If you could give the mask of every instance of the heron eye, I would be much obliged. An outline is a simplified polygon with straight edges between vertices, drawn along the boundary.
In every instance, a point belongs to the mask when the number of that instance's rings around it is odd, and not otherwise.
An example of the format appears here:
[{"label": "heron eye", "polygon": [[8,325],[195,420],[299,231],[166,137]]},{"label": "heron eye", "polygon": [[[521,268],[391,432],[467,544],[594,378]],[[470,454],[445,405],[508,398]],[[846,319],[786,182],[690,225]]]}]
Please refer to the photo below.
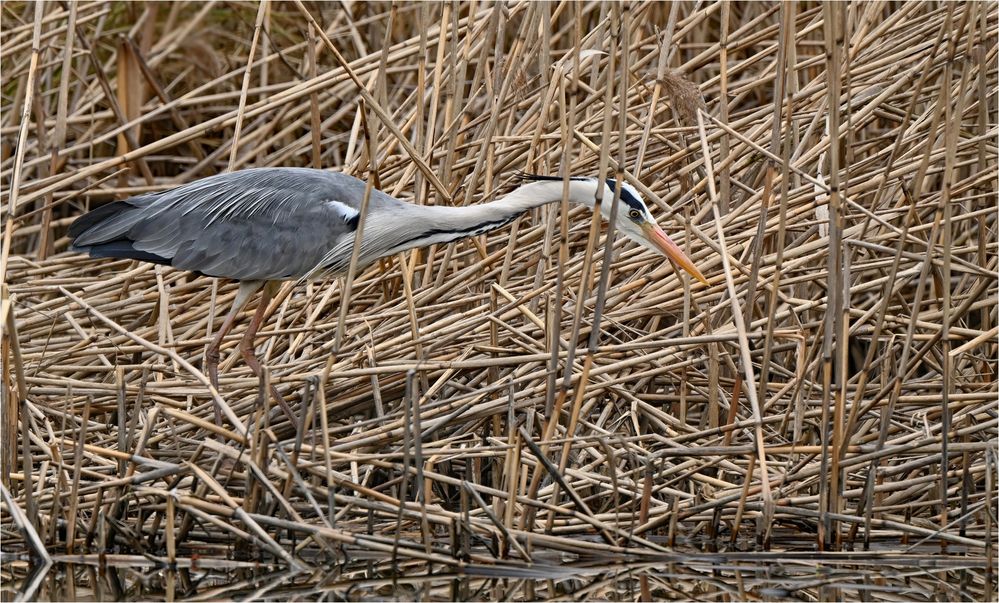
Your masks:
[{"label": "heron eye", "polygon": [[629,217],[635,220],[639,219],[642,215],[640,211],[636,209],[631,209],[629,212]]}]

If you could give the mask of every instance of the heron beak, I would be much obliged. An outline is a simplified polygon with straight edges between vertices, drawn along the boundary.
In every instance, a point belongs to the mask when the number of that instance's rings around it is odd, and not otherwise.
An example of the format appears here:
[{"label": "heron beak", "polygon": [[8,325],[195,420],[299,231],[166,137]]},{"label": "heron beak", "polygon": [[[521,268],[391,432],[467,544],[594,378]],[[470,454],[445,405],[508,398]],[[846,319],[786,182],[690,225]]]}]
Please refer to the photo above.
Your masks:
[{"label": "heron beak", "polygon": [[708,286],[708,282],[699,270],[680,248],[679,246],[670,239],[658,225],[652,222],[646,222],[641,225],[644,236],[650,243],[683,269],[702,283]]}]

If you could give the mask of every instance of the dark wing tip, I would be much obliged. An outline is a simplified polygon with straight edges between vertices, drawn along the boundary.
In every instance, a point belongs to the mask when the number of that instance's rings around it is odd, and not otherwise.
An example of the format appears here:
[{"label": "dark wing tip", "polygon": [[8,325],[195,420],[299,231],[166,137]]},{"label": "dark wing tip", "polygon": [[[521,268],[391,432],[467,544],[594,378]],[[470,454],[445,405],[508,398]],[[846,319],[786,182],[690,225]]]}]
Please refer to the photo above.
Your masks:
[{"label": "dark wing tip", "polygon": [[126,239],[119,239],[114,241],[92,245],[85,245],[80,247],[72,246],[74,251],[87,253],[93,258],[108,258],[140,260],[165,265],[171,265],[171,259],[134,248],[134,242]]},{"label": "dark wing tip", "polygon": [[134,208],[126,201],[115,201],[92,210],[80,216],[69,225],[68,234],[74,240],[92,227],[97,225],[112,217],[116,216],[122,212]]}]

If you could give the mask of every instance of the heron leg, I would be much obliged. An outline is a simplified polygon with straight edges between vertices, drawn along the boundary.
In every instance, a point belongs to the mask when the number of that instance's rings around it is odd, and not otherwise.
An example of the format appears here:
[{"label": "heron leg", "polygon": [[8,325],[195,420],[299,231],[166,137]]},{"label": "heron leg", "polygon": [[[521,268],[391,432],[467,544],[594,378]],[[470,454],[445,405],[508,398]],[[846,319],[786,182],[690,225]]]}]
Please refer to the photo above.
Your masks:
[{"label": "heron leg", "polygon": [[[259,379],[261,372],[261,368],[254,349],[254,340],[257,332],[265,317],[269,303],[278,286],[277,281],[269,281],[264,287],[255,313],[239,344],[239,348],[245,362]],[[295,417],[290,406],[277,390],[275,386],[270,384],[270,394],[281,407],[290,420],[295,421]]]},{"label": "heron leg", "polygon": [[[223,339],[232,328],[240,311],[244,308],[249,299],[263,286],[264,281],[241,281],[237,294],[223,323],[205,351],[205,369],[213,386],[218,390],[218,365],[220,357],[220,347]],[[216,412],[219,420],[218,410]]]}]

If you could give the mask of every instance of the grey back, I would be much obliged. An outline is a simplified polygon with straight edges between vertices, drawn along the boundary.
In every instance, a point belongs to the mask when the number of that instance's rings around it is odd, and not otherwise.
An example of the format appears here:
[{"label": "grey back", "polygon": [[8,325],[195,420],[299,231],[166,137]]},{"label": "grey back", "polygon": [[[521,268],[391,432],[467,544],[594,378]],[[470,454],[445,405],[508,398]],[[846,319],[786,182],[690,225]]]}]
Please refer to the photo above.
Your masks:
[{"label": "grey back", "polygon": [[[165,192],[139,196],[98,209],[80,218],[70,229],[74,248],[98,257],[126,257],[154,261],[213,276],[244,280],[274,280],[302,278],[323,263],[331,249],[351,246],[366,183],[345,174],[306,168],[258,168],[211,176]],[[368,214],[404,212],[408,205],[376,189],[371,192]]]}]

